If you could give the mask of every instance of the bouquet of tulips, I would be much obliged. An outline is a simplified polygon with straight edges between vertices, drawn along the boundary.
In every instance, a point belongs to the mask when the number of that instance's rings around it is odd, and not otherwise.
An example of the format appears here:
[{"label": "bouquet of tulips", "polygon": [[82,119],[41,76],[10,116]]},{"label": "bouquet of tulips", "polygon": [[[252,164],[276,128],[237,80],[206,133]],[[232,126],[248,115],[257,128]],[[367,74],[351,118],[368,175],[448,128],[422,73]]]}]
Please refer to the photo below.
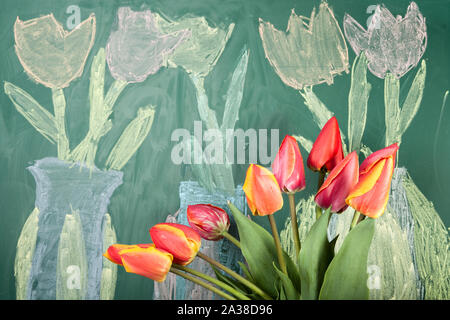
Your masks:
[{"label": "bouquet of tulips", "polygon": [[[221,208],[208,204],[188,205],[187,216],[190,226],[172,223],[161,223],[155,225],[149,230],[153,243],[132,245],[114,244],[107,249],[104,256],[113,262],[124,266],[125,270],[158,281],[164,281],[169,271],[198,284],[229,300],[272,299],[368,299],[369,291],[367,284],[367,258],[374,231],[375,219],[382,215],[387,205],[398,147],[397,143],[372,153],[360,164],[355,150],[344,157],[339,127],[336,118],[332,116],[322,129],[314,143],[307,160],[307,168],[318,172],[318,189],[315,196],[316,208],[316,219],[304,240],[300,242],[295,205],[295,194],[306,187],[303,160],[296,140],[290,136],[285,136],[270,170],[255,164],[249,166],[243,187],[250,210],[256,216],[265,216],[269,218],[272,234],[239,211],[231,202],[227,203],[238,228],[239,240],[227,233],[230,223],[229,215]],[[242,273],[237,273],[199,251],[201,238],[213,241],[226,238],[240,249],[245,260],[239,263]],[[282,248],[273,214],[283,207],[283,192],[288,195],[295,252],[294,258],[290,257]],[[354,208],[354,216],[348,233],[337,253],[334,247],[337,238],[328,240],[327,231],[331,215],[341,213],[349,207]],[[214,270],[216,277],[206,275],[186,266],[196,257],[207,261]]]}]

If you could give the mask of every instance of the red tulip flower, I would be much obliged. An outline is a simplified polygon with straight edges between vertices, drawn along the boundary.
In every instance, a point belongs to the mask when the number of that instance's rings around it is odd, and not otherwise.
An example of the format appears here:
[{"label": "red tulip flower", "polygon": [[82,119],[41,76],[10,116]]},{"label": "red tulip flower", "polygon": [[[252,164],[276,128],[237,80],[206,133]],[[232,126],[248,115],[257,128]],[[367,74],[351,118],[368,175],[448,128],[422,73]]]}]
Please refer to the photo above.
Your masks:
[{"label": "red tulip flower", "polygon": [[227,213],[222,209],[218,207],[214,206],[210,204],[198,204],[194,205],[189,205],[187,208],[187,217],[189,224],[203,239],[215,241],[219,240],[223,238],[223,233],[229,230],[230,225],[230,221]]},{"label": "red tulip flower", "polygon": [[162,223],[154,225],[150,230],[150,234],[153,241],[157,248],[164,250],[173,255],[173,262],[180,265],[187,265],[194,259],[201,246],[201,237],[195,230],[185,225],[173,223]]},{"label": "red tulip flower", "polygon": [[272,169],[275,177],[282,191],[289,193],[294,193],[305,188],[305,178],[303,160],[297,141],[292,136],[286,135],[283,141],[272,165]]},{"label": "red tulip flower", "polygon": [[336,117],[332,117],[324,126],[318,136],[314,143],[307,160],[307,166],[314,171],[321,171],[325,167],[327,171],[330,171],[344,158],[339,127]]},{"label": "red tulip flower", "polygon": [[246,177],[243,187],[249,207],[253,214],[254,215],[261,216],[270,215],[282,208],[283,204],[283,200],[280,188],[274,175],[267,169],[258,165],[251,164],[247,170]]},{"label": "red tulip flower", "polygon": [[357,183],[358,181],[358,169],[359,165],[357,153],[354,151],[349,154],[333,168],[315,196],[315,201],[320,208],[327,209],[331,206],[331,211],[333,212],[340,213],[345,210],[348,206],[345,201],[350,192]]},{"label": "red tulip flower", "polygon": [[396,153],[398,149],[397,143],[373,153],[362,162],[359,171],[359,181],[346,199],[346,203],[362,214],[372,218],[379,218],[384,212],[389,198],[390,186],[395,164]]}]

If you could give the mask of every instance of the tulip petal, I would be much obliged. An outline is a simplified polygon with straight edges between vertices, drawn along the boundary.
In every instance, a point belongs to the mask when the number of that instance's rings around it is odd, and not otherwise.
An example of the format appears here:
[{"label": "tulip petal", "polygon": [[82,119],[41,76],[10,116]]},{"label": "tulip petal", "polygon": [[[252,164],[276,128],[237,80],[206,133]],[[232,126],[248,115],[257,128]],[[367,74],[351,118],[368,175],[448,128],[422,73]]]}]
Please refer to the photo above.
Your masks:
[{"label": "tulip petal", "polygon": [[383,214],[387,205],[394,166],[393,158],[389,156],[389,158],[378,161],[367,174],[361,176],[359,181],[355,188],[347,198],[346,202],[356,210],[363,214],[372,218],[377,218]]},{"label": "tulip petal", "polygon": [[110,246],[109,246],[107,250],[103,255],[105,257],[112,262],[119,265],[122,265],[122,261],[120,256],[120,252],[123,250],[135,248],[141,247],[139,248],[145,248],[150,247],[155,245],[151,244],[142,244],[132,245],[118,244],[114,244]]},{"label": "tulip petal", "polygon": [[390,157],[394,157],[393,158],[395,164],[395,157],[396,153],[399,148],[397,143],[393,144],[380,150],[374,152],[366,158],[363,162],[360,167],[360,174],[364,174],[368,171],[372,169],[372,168],[376,163],[382,159]]},{"label": "tulip petal", "polygon": [[273,174],[267,169],[258,165],[251,164],[248,169],[243,189],[246,195],[248,204],[253,214],[261,216],[273,214],[275,212],[281,209],[283,205],[283,200],[278,182]]},{"label": "tulip petal", "polygon": [[355,186],[358,181],[358,157],[355,151],[354,151],[348,155],[332,170],[320,188],[315,197],[316,204],[325,209],[329,208],[331,205],[331,211],[334,212],[339,213],[346,209],[347,207],[345,200],[354,186]]},{"label": "tulip petal", "polygon": [[324,167],[330,171],[344,158],[343,153],[342,144],[339,127],[336,117],[333,117],[329,119],[320,132],[312,148],[307,160],[307,164],[310,169],[316,171],[320,171]]},{"label": "tulip petal", "polygon": [[305,188],[305,179],[303,161],[296,139],[290,136],[286,136],[283,141],[273,163],[272,167],[274,175],[282,191],[289,192],[294,192],[299,191]]},{"label": "tulip petal", "polygon": [[145,248],[137,247],[120,251],[120,255],[126,272],[138,274],[149,278],[155,281],[161,282],[165,280],[167,274],[170,270],[173,258],[171,254],[169,253],[151,246],[152,247]]},{"label": "tulip petal", "polygon": [[201,238],[196,231],[189,227],[184,225],[173,223],[161,223],[154,226],[150,229],[150,235],[157,248],[162,249],[172,254],[174,258],[174,263],[185,265],[189,264],[195,257],[200,248],[201,242]]}]

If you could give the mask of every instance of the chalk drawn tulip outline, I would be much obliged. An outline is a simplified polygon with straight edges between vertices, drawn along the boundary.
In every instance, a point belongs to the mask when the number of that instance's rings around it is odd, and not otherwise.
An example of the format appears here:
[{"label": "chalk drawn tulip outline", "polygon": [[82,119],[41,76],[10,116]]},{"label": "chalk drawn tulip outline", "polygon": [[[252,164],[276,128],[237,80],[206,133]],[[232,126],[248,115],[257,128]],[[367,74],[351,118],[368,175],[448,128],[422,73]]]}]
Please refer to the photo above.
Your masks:
[{"label": "chalk drawn tulip outline", "polygon": [[411,2],[404,17],[399,16],[395,17],[392,14],[384,5],[378,5],[370,23],[366,31],[350,14],[345,14],[343,23],[345,35],[357,56],[363,51],[369,61],[368,67],[372,74],[380,78],[384,79],[387,72],[392,73],[396,78],[400,78],[417,65],[424,53],[427,45],[427,33],[425,20],[415,2]]},{"label": "chalk drawn tulip outline", "polygon": [[278,30],[270,23],[259,19],[259,32],[263,45],[266,57],[278,75],[285,84],[299,90],[306,86],[311,86],[323,83],[332,84],[334,76],[344,72],[348,73],[348,51],[344,36],[333,13],[324,1],[320,6],[317,15],[314,7],[310,18],[296,15],[293,8],[291,12],[286,32]]},{"label": "chalk drawn tulip outline", "polygon": [[178,30],[174,32],[166,33],[161,32],[156,23],[156,16],[150,10],[140,11],[133,11],[128,7],[121,7],[118,11],[118,29],[111,32],[106,48],[106,56],[110,72],[115,79],[125,81],[129,83],[136,82],[142,82],[150,75],[156,73],[162,66],[167,64],[168,56],[184,41],[190,37],[191,32],[186,29]]},{"label": "chalk drawn tulip outline", "polygon": [[32,19],[27,21],[22,21],[18,17],[14,25],[15,45],[15,50],[18,57],[27,74],[35,81],[48,87],[57,89],[67,87],[71,81],[78,77],[82,74],[86,61],[95,39],[96,23],[95,16],[92,14],[75,28],[71,32],[66,31],[60,23],[54,17],[52,13],[41,17]]}]

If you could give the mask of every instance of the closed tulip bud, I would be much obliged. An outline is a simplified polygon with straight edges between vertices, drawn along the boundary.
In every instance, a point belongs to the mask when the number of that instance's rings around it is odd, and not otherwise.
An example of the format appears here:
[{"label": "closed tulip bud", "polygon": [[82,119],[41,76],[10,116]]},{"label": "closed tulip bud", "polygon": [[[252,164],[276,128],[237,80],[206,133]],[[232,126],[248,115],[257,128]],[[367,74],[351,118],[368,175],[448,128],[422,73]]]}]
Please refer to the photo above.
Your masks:
[{"label": "closed tulip bud", "polygon": [[125,270],[130,273],[134,273],[151,279],[158,282],[164,281],[172,265],[173,258],[171,254],[152,245],[146,248],[144,248],[137,246],[132,248],[121,250],[119,254],[122,260]]},{"label": "closed tulip bud", "polygon": [[258,165],[251,164],[248,169],[243,187],[249,207],[253,214],[254,215],[261,216],[270,215],[282,208],[283,204],[283,200],[280,188],[274,175],[267,169]]},{"label": "closed tulip bud", "polygon": [[134,245],[118,244],[114,244],[110,246],[109,246],[107,250],[103,255],[105,257],[112,262],[119,265],[123,265],[122,262],[119,252],[126,249],[130,249],[139,247],[144,248],[146,248],[151,246],[154,244],[138,244]]},{"label": "closed tulip bud", "polygon": [[328,209],[331,205],[331,212],[340,213],[345,210],[348,206],[345,201],[350,192],[358,181],[358,169],[359,165],[358,161],[358,157],[355,151],[354,151],[348,155],[331,171],[315,196],[315,201],[317,205],[324,209]]},{"label": "closed tulip bud", "polygon": [[359,180],[346,199],[346,203],[362,214],[372,218],[379,218],[384,212],[388,201],[391,181],[394,169],[396,154],[398,147],[397,142],[395,144],[375,152],[365,159],[361,165],[359,171]]},{"label": "closed tulip bud", "polygon": [[150,234],[153,241],[157,248],[167,251],[173,255],[173,262],[180,265],[187,265],[196,257],[201,245],[201,238],[197,232],[191,228],[182,224],[170,223],[161,223],[154,226],[150,229]]},{"label": "closed tulip bud", "polygon": [[203,239],[215,241],[220,240],[223,236],[224,232],[228,231],[230,225],[230,221],[227,213],[222,209],[218,207],[214,206],[210,204],[198,204],[194,205],[189,205],[187,208],[187,217],[189,224]]},{"label": "closed tulip bud", "polygon": [[327,122],[322,129],[314,143],[307,160],[307,166],[314,171],[320,171],[325,167],[327,171],[330,171],[344,158],[340,133],[339,126],[336,118],[332,117]]},{"label": "closed tulip bud", "polygon": [[305,178],[303,160],[296,139],[288,135],[287,134],[282,143],[273,163],[272,168],[275,177],[282,191],[289,193],[294,193],[305,188]]}]

